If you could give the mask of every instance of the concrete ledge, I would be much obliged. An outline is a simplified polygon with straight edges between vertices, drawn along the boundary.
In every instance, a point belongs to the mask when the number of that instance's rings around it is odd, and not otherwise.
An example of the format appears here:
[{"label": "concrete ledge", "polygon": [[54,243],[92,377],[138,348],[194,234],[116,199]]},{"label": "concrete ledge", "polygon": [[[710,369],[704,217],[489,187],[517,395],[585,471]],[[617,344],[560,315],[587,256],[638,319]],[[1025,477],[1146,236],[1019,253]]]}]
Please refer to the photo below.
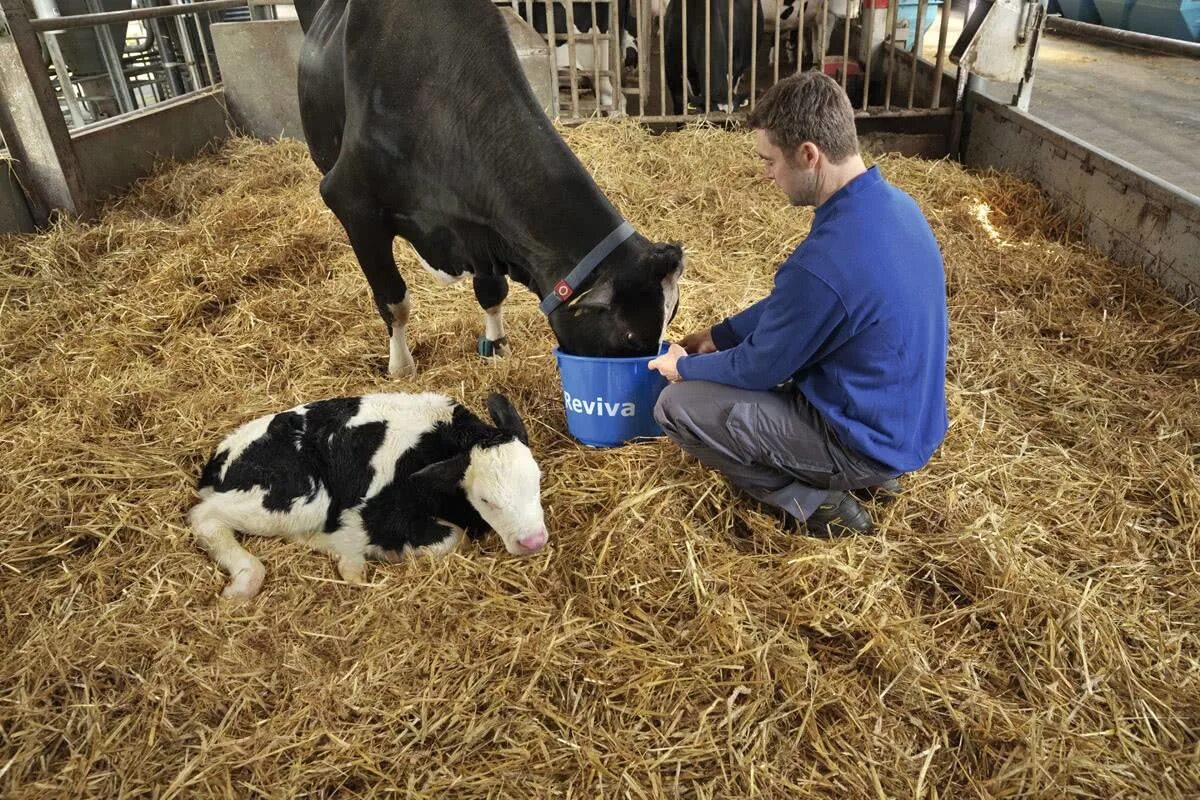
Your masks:
[{"label": "concrete ledge", "polygon": [[1179,301],[1200,311],[1200,199],[1033,117],[972,92],[967,97],[969,124],[962,161],[969,167],[1002,169],[1033,180],[1059,207],[1072,212],[1082,226],[1085,239],[1118,263],[1143,269]]},{"label": "concrete ledge", "polygon": [[298,101],[297,78],[298,63],[303,41],[303,33],[298,21],[293,19],[223,23],[213,24],[211,30],[231,118],[238,129],[246,134],[269,141],[285,137],[304,140]]},{"label": "concrete ledge", "polygon": [[222,89],[216,88],[154,105],[140,112],[115,118],[111,121],[81,128],[71,135],[88,190],[97,200],[119,193],[139,179],[151,173],[158,162],[165,160],[185,160],[193,157],[213,143],[228,139],[231,132]]}]

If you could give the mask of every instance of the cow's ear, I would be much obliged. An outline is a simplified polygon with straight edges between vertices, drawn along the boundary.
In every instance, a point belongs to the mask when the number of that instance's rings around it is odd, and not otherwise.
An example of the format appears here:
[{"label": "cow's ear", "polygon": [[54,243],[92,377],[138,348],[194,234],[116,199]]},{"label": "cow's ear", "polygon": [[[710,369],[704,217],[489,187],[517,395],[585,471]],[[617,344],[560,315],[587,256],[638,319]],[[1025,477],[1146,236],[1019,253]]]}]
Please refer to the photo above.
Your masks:
[{"label": "cow's ear", "polygon": [[500,430],[515,436],[524,444],[528,445],[528,435],[527,430],[519,414],[513,405],[503,394],[493,393],[488,397],[487,404],[489,412],[494,423]]},{"label": "cow's ear", "polygon": [[574,297],[569,304],[569,308],[573,310],[596,309],[607,309],[611,307],[614,291],[611,280],[596,284]]},{"label": "cow's ear", "polygon": [[651,249],[642,259],[643,266],[658,280],[663,280],[675,273],[682,274],[684,260],[682,246],[676,242],[654,244]]},{"label": "cow's ear", "polygon": [[456,488],[461,484],[469,462],[469,457],[463,453],[444,460],[433,463],[412,474],[411,478],[424,484],[430,488],[445,491],[450,491]]}]

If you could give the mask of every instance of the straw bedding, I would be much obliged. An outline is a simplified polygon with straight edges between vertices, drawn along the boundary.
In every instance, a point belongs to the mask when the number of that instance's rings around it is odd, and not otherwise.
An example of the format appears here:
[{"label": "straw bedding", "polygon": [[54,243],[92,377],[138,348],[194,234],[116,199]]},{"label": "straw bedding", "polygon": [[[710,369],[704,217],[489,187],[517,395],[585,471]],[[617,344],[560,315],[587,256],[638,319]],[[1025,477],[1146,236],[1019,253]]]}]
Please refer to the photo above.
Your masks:
[{"label": "straw bedding", "polygon": [[[507,307],[513,358],[491,365],[473,354],[482,318],[467,286],[437,288],[402,242],[395,248],[415,297],[410,336],[421,371],[413,380],[387,380],[385,334],[343,233],[316,195],[316,173],[301,145],[233,141],[216,153],[149,178],[92,225],[63,224],[42,236],[0,239],[0,602],[0,793],[7,797],[264,796],[848,798],[889,797],[1196,797],[1200,792],[1200,578],[1199,569],[1200,320],[1145,281],[1080,246],[1030,185],[945,164],[884,157],[881,168],[921,202],[945,251],[952,324],[949,394],[952,428],[942,449],[896,503],[874,507],[879,536],[829,543],[788,534],[666,443],[592,452],[567,439],[548,330],[530,294],[517,286]],[[443,561],[372,567],[366,588],[341,584],[328,558],[279,541],[247,540],[269,571],[263,595],[248,607],[217,602],[224,576],[192,542],[184,521],[196,472],[215,443],[240,420],[316,398],[381,390],[442,390],[478,409],[490,389],[506,391],[526,416],[541,464],[552,542],[546,554],[523,561],[506,555],[494,536]],[[684,241],[690,261],[675,337],[761,297],[777,263],[806,233],[812,212],[792,209],[760,178],[747,136],[699,128],[656,139],[629,124],[594,123],[564,133],[602,187],[647,236]]]}]

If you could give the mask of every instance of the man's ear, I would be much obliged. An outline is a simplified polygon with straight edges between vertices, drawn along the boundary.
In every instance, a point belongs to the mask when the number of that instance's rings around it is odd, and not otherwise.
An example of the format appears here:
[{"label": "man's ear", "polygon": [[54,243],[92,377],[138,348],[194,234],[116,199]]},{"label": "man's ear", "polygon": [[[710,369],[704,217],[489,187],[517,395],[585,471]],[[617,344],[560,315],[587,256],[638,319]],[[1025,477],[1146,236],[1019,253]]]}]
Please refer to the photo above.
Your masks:
[{"label": "man's ear", "polygon": [[420,482],[432,490],[451,491],[459,487],[465,474],[470,458],[465,454],[460,454],[444,460],[430,464],[410,476],[414,480]]}]

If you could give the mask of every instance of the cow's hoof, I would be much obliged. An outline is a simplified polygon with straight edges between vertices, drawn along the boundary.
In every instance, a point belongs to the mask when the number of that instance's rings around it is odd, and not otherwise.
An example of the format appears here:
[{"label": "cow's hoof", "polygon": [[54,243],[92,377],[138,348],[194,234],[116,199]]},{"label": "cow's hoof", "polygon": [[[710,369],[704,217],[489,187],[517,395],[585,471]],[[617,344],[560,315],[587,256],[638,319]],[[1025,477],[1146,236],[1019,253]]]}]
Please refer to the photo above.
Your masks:
[{"label": "cow's hoof", "polygon": [[339,576],[342,580],[350,584],[357,585],[361,585],[365,583],[364,572],[365,565],[363,560],[344,557],[340,557],[337,561],[336,565]]},{"label": "cow's hoof", "polygon": [[483,336],[478,339],[477,346],[477,351],[480,356],[484,358],[491,358],[506,357],[511,353],[507,337],[503,337],[497,340],[490,340]]},{"label": "cow's hoof", "polygon": [[410,378],[416,375],[417,371],[417,367],[415,361],[410,357],[406,360],[393,360],[389,361],[388,371],[391,378],[398,379]]}]

